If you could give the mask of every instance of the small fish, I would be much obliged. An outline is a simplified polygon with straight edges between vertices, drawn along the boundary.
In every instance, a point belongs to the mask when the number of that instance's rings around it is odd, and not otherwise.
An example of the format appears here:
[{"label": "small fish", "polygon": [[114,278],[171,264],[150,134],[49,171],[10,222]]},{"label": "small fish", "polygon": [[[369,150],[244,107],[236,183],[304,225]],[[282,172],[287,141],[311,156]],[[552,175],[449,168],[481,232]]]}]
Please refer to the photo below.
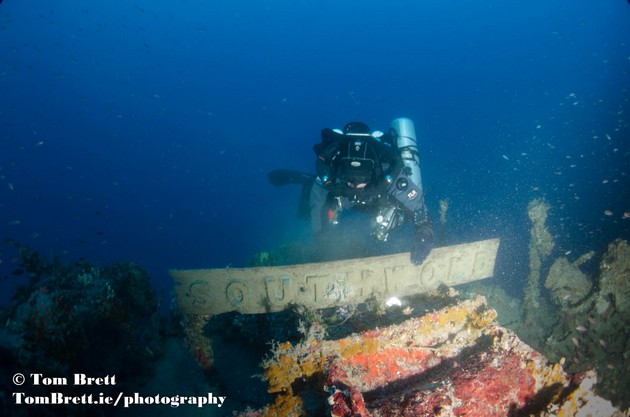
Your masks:
[{"label": "small fish", "polygon": [[614,213],[610,210],[605,210],[604,213],[607,216],[612,216]]},{"label": "small fish", "polygon": [[599,343],[601,347],[605,349],[607,348],[607,344],[603,339],[599,339]]},{"label": "small fish", "polygon": [[587,329],[586,327],[582,325],[578,325],[577,327],[576,325],[576,330],[580,332],[584,332],[588,331],[588,327]]},{"label": "small fish", "polygon": [[596,321],[593,317],[589,316],[588,318],[587,316],[587,320],[588,320],[590,324],[595,324],[596,322]]},{"label": "small fish", "polygon": [[504,154],[503,153],[502,158],[509,161],[509,158]]},{"label": "small fish", "polygon": [[580,346],[578,339],[574,337],[572,337],[571,340],[573,344],[574,344],[576,348]]},{"label": "small fish", "polygon": [[630,212],[624,212],[622,218],[625,219],[630,219]]}]

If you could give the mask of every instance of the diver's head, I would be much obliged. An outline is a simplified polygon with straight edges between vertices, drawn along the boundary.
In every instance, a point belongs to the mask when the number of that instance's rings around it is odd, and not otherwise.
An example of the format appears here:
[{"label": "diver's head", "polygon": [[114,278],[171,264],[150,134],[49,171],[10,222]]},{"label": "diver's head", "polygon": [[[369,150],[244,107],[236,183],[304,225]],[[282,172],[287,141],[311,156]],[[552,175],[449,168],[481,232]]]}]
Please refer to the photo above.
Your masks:
[{"label": "diver's head", "polygon": [[367,124],[364,123],[359,121],[354,121],[348,123],[344,126],[343,133],[352,135],[353,134],[359,134],[361,135],[366,134],[370,134],[370,129]]}]

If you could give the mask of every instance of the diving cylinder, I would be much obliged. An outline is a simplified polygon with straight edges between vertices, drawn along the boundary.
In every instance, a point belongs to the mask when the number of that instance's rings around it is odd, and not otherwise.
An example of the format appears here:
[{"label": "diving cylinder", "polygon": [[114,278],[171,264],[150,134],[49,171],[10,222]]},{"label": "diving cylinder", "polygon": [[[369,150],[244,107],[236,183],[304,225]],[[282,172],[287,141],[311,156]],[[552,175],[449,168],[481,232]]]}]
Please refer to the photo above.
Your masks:
[{"label": "diving cylinder", "polygon": [[411,173],[409,177],[418,187],[422,188],[420,167],[419,154],[415,131],[414,123],[411,119],[402,117],[392,121],[390,126],[396,133],[397,146],[401,155],[404,165]]}]

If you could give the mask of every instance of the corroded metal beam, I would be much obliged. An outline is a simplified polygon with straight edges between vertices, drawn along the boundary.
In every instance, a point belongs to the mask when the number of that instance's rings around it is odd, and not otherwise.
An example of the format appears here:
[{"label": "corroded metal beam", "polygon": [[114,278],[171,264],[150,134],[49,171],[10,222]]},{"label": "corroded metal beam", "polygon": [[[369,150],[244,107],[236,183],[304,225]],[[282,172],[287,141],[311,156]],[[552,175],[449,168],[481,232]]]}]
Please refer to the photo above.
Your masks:
[{"label": "corroded metal beam", "polygon": [[409,261],[409,253],[329,262],[270,267],[181,270],[172,270],[171,275],[177,283],[176,290],[180,310],[185,314],[213,315],[233,311],[248,314],[264,313],[283,310],[292,304],[298,304],[313,308],[323,308],[360,303],[373,296],[398,296],[409,295],[435,290],[439,285],[454,286],[490,277],[493,273],[499,242],[499,238],[434,249],[422,265],[414,266]]}]

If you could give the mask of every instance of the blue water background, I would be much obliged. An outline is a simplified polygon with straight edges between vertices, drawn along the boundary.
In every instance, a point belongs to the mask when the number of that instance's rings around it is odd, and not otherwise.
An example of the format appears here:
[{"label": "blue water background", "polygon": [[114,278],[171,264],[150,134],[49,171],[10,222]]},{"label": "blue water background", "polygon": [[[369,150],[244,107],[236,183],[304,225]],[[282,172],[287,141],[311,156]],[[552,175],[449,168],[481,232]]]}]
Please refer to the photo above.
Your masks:
[{"label": "blue water background", "polygon": [[[551,205],[549,225],[556,239],[556,256],[571,251],[572,259],[588,250],[601,250],[615,237],[629,238],[630,220],[621,217],[630,210],[629,184],[630,140],[630,5],[624,0],[529,1],[499,0],[349,1],[329,0],[131,1],[7,0],[0,4],[0,237],[30,245],[44,255],[71,261],[84,258],[98,265],[129,259],[146,267],[157,289],[170,290],[169,268],[245,266],[256,252],[273,248],[287,240],[308,240],[308,224],[296,218],[298,187],[275,188],[267,183],[266,172],[279,167],[314,172],[313,148],[322,127],[340,127],[349,120],[364,120],[374,129],[385,130],[391,120],[402,115],[415,120],[422,155],[423,177],[428,205],[436,220],[439,199],[448,199],[447,244],[493,237],[503,238],[497,276],[509,287],[518,288],[527,277],[528,201],[544,197]],[[27,278],[12,273],[19,266],[15,249],[5,242],[0,253],[1,303],[6,302],[16,286]]]}]

